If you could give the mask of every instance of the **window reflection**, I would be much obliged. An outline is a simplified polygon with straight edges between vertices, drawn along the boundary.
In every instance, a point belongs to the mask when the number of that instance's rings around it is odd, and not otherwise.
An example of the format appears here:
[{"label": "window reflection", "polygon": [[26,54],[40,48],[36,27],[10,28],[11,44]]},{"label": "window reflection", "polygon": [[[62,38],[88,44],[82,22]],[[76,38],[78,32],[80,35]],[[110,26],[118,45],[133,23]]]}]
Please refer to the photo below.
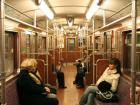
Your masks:
[{"label": "window reflection", "polygon": [[7,75],[11,74],[14,70],[14,52],[15,54],[14,49],[15,49],[14,46],[14,33],[10,32],[6,32],[5,35],[5,63],[6,67],[5,65],[6,76]]}]

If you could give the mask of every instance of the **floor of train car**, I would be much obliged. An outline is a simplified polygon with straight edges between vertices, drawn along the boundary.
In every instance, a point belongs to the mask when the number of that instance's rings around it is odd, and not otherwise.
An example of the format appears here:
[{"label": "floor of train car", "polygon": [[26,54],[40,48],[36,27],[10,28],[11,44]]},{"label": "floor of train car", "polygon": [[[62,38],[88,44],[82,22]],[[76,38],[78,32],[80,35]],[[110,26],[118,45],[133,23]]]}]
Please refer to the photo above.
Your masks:
[{"label": "floor of train car", "polygon": [[64,71],[65,79],[65,83],[67,87],[68,88],[62,89],[58,89],[58,94],[57,94],[59,101],[59,105],[75,105],[79,102],[80,98],[84,91],[84,88],[76,88],[76,87],[73,83],[73,82],[75,78],[76,72],[76,68],[75,66],[71,64],[68,64],[64,66],[64,70],[62,71]]}]

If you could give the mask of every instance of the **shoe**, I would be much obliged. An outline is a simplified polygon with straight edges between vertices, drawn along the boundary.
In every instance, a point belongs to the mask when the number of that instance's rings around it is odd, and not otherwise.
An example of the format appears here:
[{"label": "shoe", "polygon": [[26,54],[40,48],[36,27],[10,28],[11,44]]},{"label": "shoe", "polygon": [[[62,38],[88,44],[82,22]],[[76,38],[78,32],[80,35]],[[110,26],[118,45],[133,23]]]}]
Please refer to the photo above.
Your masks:
[{"label": "shoe", "polygon": [[84,85],[76,85],[77,88],[84,88]]},{"label": "shoe", "polygon": [[63,86],[63,88],[68,88],[65,86]]},{"label": "shoe", "polygon": [[76,84],[75,80],[74,82],[73,80],[73,84]]},{"label": "shoe", "polygon": [[59,86],[59,88],[68,88],[65,86]]}]

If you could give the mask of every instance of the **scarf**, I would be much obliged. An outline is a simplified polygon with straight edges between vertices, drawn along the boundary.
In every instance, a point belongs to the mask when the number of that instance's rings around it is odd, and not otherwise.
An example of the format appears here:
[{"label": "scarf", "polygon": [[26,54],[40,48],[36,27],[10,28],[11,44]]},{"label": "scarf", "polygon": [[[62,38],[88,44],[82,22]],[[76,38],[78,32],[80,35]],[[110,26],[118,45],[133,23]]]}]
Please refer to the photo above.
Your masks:
[{"label": "scarf", "polygon": [[34,74],[35,73],[29,73],[29,75],[33,80],[36,84],[41,85],[42,83],[41,84],[42,79],[38,71]]}]

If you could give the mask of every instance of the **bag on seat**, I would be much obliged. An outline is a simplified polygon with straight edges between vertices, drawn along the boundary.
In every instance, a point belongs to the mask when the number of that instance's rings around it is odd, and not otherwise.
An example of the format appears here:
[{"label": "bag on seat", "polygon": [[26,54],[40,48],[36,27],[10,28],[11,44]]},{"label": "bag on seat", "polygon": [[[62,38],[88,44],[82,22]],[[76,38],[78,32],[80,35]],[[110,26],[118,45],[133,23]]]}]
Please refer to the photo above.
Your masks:
[{"label": "bag on seat", "polygon": [[98,86],[98,90],[96,92],[96,98],[100,100],[100,101],[107,102],[114,102],[118,101],[118,95],[114,93],[111,91],[110,92],[111,86],[111,84],[105,81],[102,81]]}]

